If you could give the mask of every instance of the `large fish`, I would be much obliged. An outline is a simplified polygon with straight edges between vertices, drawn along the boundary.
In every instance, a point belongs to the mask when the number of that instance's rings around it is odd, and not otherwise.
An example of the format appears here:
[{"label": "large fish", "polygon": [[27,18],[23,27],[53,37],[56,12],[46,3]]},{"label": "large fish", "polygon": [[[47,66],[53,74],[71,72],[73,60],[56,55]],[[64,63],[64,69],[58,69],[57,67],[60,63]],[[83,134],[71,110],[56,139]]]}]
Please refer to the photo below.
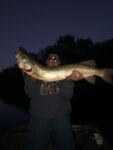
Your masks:
[{"label": "large fish", "polygon": [[59,67],[52,69],[54,68],[48,68],[44,66],[43,66],[36,61],[31,57],[27,51],[21,48],[19,48],[16,54],[16,58],[18,63],[18,67],[24,71],[27,74],[33,77],[34,78],[45,81],[55,81],[62,80],[66,78],[71,75],[73,70],[76,70],[82,73],[83,74],[83,78],[87,80],[89,82],[93,84],[95,84],[96,80],[95,77],[97,76],[101,78],[108,83],[111,84],[113,83],[112,78],[113,73],[113,69],[98,68],[97,69],[95,65],[96,65],[95,61],[93,60],[84,61],[79,63],[66,65],[57,66]]}]

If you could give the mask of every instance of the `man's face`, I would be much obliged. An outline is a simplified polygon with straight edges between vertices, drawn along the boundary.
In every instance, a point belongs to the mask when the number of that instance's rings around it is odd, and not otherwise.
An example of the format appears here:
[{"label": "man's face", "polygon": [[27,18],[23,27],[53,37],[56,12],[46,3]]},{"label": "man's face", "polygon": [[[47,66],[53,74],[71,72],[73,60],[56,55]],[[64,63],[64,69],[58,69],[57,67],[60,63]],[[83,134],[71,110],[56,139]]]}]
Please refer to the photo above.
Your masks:
[{"label": "man's face", "polygon": [[56,54],[50,54],[47,59],[46,62],[47,67],[54,68],[60,65],[61,61],[60,63],[60,59],[58,55]]}]

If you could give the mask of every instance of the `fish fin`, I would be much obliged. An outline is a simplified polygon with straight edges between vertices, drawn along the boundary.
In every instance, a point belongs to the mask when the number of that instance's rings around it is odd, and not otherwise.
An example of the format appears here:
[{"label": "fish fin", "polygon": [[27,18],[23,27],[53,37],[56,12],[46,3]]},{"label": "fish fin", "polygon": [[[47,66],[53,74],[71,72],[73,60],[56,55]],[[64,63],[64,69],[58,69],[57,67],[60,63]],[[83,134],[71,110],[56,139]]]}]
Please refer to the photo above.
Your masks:
[{"label": "fish fin", "polygon": [[96,61],[92,59],[90,60],[80,62],[80,64],[85,65],[92,67],[96,67]]},{"label": "fish fin", "polygon": [[96,77],[92,76],[90,77],[85,78],[87,81],[93,84],[97,83],[96,82]]},{"label": "fish fin", "polygon": [[103,69],[104,71],[104,76],[102,78],[104,81],[110,84],[113,84],[112,75],[113,77],[113,69],[112,69],[106,68],[108,69]]}]

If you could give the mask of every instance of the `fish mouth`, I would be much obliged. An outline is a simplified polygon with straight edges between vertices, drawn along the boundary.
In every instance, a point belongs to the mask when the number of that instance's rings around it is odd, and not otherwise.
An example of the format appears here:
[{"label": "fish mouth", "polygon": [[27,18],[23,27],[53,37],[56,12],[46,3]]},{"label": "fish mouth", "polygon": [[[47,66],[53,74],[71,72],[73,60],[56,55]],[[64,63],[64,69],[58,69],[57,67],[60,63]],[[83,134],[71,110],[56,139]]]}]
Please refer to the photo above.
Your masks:
[{"label": "fish mouth", "polygon": [[32,72],[32,68],[27,69],[27,68],[23,70],[26,72]]}]

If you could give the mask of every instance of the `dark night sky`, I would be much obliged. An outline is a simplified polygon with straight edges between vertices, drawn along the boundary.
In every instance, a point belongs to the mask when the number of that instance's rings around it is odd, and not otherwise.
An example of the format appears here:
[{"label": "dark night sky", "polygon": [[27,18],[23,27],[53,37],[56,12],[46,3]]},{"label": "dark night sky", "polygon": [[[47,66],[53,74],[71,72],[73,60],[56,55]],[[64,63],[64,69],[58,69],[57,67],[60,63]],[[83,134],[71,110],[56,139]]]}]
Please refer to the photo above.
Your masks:
[{"label": "dark night sky", "polygon": [[29,51],[36,52],[41,49],[45,48],[47,46],[55,44],[55,43],[59,36],[63,36],[67,34],[70,34],[76,38],[90,38],[94,42],[106,41],[113,38],[113,0],[78,0],[80,1],[72,0],[9,0],[1,0],[0,3],[0,71],[5,68],[11,66],[16,63],[15,52],[19,46],[23,46],[25,48]]}]

